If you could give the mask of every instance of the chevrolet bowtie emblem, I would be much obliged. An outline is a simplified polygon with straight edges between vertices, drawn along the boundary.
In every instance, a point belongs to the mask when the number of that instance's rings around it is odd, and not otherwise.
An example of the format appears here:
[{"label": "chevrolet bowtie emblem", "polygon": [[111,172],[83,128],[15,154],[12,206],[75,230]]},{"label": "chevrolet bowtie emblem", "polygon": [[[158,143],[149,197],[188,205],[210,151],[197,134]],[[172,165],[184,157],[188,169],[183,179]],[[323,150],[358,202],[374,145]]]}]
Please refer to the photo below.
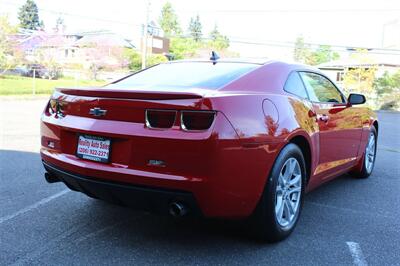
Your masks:
[{"label": "chevrolet bowtie emblem", "polygon": [[90,114],[97,117],[104,116],[107,112],[107,110],[100,109],[99,107],[94,107],[96,108],[91,108],[89,112],[89,114]]}]

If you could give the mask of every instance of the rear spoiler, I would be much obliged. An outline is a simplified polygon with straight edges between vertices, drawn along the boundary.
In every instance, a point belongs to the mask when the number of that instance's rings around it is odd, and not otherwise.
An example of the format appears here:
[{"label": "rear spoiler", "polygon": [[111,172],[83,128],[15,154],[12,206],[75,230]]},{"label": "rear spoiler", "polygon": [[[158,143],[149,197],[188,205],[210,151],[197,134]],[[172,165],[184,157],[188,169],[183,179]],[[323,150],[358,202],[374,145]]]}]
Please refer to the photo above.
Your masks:
[{"label": "rear spoiler", "polygon": [[93,97],[115,98],[132,99],[155,100],[162,100],[185,99],[194,99],[203,98],[203,95],[201,93],[190,91],[186,92],[182,91],[154,91],[132,90],[121,90],[101,88],[86,88],[82,89],[68,88],[56,88],[54,91],[69,95]]}]

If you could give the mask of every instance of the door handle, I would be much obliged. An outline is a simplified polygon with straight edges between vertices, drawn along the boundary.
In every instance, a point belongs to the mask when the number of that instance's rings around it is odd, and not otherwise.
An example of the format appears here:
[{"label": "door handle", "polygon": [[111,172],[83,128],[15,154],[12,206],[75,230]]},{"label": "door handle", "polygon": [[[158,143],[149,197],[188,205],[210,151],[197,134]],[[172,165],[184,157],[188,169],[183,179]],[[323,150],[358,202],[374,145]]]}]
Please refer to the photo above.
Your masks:
[{"label": "door handle", "polygon": [[318,113],[317,118],[318,120],[324,122],[328,122],[329,118],[329,116],[325,114],[319,115]]}]

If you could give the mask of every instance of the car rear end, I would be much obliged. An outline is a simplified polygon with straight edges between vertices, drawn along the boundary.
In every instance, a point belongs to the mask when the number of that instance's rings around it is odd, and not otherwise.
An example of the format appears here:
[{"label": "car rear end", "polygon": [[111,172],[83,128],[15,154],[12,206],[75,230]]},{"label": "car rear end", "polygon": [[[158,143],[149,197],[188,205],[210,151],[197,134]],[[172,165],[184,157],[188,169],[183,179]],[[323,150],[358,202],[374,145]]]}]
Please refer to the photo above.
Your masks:
[{"label": "car rear end", "polygon": [[89,196],[132,207],[176,215],[204,215],[210,217],[240,217],[249,215],[255,204],[247,185],[242,183],[245,173],[240,179],[234,176],[243,172],[245,162],[241,158],[241,145],[239,136],[223,112],[215,107],[221,96],[217,89],[200,89],[193,86],[189,88],[172,88],[168,85],[147,87],[121,82],[106,87],[95,89],[56,89],[42,115],[41,124],[41,155],[46,171],[46,177],[49,182],[63,181],[70,189],[85,193]]}]

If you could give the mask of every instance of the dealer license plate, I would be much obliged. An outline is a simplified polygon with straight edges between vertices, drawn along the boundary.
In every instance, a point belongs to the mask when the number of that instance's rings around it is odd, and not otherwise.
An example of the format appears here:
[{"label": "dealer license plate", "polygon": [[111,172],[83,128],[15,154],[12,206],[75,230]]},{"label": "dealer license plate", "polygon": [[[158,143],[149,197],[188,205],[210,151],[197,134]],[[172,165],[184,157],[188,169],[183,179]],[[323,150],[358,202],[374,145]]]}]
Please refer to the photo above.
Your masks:
[{"label": "dealer license plate", "polygon": [[111,144],[111,140],[102,137],[86,135],[79,135],[78,143],[77,148],[77,154],[76,152],[77,157],[94,161],[106,163],[109,161],[110,148]]}]

